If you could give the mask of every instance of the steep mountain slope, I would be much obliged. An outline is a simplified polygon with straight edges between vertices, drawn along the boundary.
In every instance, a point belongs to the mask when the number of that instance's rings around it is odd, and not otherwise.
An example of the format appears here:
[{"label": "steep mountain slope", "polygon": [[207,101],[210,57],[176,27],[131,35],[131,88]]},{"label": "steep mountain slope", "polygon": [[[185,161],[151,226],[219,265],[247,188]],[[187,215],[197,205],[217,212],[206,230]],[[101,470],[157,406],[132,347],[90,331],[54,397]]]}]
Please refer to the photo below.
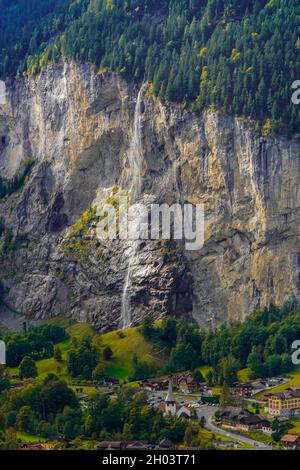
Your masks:
[{"label": "steep mountain slope", "polygon": [[[298,229],[299,223],[299,145],[297,141],[259,135],[252,122],[209,110],[197,115],[182,109],[180,105],[164,104],[153,96],[147,82],[138,87],[116,74],[107,73],[100,76],[92,66],[66,62],[50,66],[37,78],[7,81],[7,104],[0,108],[0,135],[1,147],[0,174],[8,181],[21,172],[25,161],[35,161],[21,188],[2,199],[0,204],[1,232],[1,260],[0,273],[6,304],[35,318],[67,313],[77,319],[91,322],[103,331],[122,325],[122,303],[126,298],[130,306],[130,323],[137,324],[147,313],[158,319],[166,314],[191,314],[202,325],[231,318],[239,319],[256,307],[262,307],[272,301],[279,304],[298,295],[300,273]],[[126,194],[136,188],[138,176],[141,202],[204,202],[206,218],[205,245],[201,251],[187,252],[178,244],[140,241],[132,252],[132,244],[123,241],[101,244],[95,236],[93,205],[116,200],[119,191]]]},{"label": "steep mountain slope", "polygon": [[141,83],[144,78],[153,84],[153,90],[156,95],[169,101],[181,102],[199,113],[210,104],[228,113],[253,117],[264,131],[289,136],[300,132],[300,118],[299,109],[291,103],[291,84],[300,77],[299,51],[300,47],[300,33],[299,26],[300,4],[294,0],[159,0],[45,0],[0,0],[0,76],[5,77],[24,74],[28,76],[35,76],[49,64],[66,58],[94,64],[98,69],[118,72],[124,77]]}]

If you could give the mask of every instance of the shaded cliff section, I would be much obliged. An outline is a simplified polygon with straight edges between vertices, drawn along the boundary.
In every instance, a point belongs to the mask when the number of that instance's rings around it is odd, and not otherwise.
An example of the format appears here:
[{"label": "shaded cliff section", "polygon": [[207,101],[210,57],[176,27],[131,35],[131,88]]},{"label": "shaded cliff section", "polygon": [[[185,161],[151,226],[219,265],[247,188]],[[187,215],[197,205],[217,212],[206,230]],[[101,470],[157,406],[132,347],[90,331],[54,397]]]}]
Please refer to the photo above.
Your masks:
[{"label": "shaded cliff section", "polygon": [[[139,88],[114,74],[97,75],[91,66],[66,63],[50,66],[36,79],[7,82],[7,103],[0,108],[0,175],[9,180],[22,170],[25,161],[32,160],[34,165],[21,190],[0,201],[0,219],[11,239],[10,244],[5,246],[2,233],[0,276],[7,304],[33,318],[45,318],[61,314],[69,315],[80,321],[89,321],[102,331],[120,326],[122,293],[131,251],[129,242],[116,241],[104,244],[97,241],[91,207],[117,198],[118,193],[128,194],[132,179],[129,151],[133,135],[135,106]],[[175,105],[161,104],[144,85],[141,122],[143,152],[141,165],[142,183],[140,202],[172,203],[177,202],[205,203],[205,245],[201,251],[187,252],[179,243],[140,241],[132,259],[130,297],[133,324],[139,323],[146,314],[159,319],[168,314],[192,316],[203,326],[231,319],[242,320],[245,315],[272,302],[280,304],[297,298],[300,285],[300,245],[298,235],[300,199],[299,192],[299,142],[260,136],[248,120],[229,117],[208,109],[199,117]]]}]

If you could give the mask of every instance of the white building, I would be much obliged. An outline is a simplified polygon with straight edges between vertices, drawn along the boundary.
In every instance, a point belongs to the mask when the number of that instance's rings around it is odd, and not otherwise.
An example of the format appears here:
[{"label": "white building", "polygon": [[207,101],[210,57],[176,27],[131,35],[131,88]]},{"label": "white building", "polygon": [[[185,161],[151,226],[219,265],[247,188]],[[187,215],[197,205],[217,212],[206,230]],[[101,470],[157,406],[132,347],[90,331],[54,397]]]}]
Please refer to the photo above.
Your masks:
[{"label": "white building", "polygon": [[170,415],[175,416],[178,418],[184,418],[188,419],[191,418],[191,413],[189,409],[184,405],[179,404],[176,400],[173,393],[171,380],[169,381],[168,392],[165,401],[166,402],[161,403],[159,407],[163,412],[165,416]]}]

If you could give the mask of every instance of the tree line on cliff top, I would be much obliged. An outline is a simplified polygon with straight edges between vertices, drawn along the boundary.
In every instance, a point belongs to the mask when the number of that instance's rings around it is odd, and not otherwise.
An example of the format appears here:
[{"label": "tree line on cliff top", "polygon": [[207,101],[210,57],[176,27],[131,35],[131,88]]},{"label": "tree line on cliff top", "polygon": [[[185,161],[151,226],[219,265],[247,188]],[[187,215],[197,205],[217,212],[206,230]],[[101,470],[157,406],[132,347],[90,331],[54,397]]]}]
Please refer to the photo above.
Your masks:
[{"label": "tree line on cliff top", "polygon": [[150,82],[153,93],[164,100],[179,102],[197,112],[201,111],[209,105],[235,115],[245,115],[254,118],[265,134],[276,133],[289,136],[300,131],[299,108],[291,103],[292,82],[300,78],[300,63],[298,59],[300,48],[300,30],[299,26],[300,4],[294,0],[174,0],[133,0],[18,0],[12,1],[0,0],[0,76],[4,77],[24,74],[31,76],[37,74],[50,63],[58,61],[62,58],[70,58],[95,64],[100,73],[110,70],[119,72],[127,78],[140,82],[145,79]]}]

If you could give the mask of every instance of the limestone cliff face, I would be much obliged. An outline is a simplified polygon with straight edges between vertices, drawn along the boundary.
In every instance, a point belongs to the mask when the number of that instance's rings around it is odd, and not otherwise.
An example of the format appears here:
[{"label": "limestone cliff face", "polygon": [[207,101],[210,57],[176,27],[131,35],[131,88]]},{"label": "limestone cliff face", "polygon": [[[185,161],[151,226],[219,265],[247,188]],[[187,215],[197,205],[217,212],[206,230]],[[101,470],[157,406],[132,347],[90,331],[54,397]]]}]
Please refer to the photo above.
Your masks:
[{"label": "limestone cliff face", "polygon": [[1,263],[0,278],[5,289],[5,302],[14,308],[36,318],[68,314],[79,320],[87,320],[103,330],[120,326],[125,280],[130,277],[127,295],[130,302],[132,323],[138,323],[147,313],[159,318],[167,314],[190,314],[203,326],[228,319],[241,319],[253,310],[273,302],[279,304],[297,297],[300,286],[300,246],[298,235],[300,200],[300,143],[264,137],[256,133],[250,122],[207,111],[199,117],[176,106],[163,104],[151,97],[146,84],[141,92],[140,122],[142,156],[140,161],[141,191],[140,200],[144,202],[182,202],[205,203],[205,243],[202,250],[188,253],[177,244],[151,241],[139,242],[133,251],[131,242],[115,241],[102,245],[95,236],[91,221],[78,244],[70,250],[70,234],[86,209],[115,197],[117,190],[130,193],[135,172],[131,156],[138,88],[115,75],[97,76],[89,66],[67,63],[50,67],[37,79],[15,81],[7,84],[7,105],[0,107],[0,175],[10,179],[19,172],[28,157],[36,163],[23,189],[0,202],[0,217],[13,237],[13,248],[6,251]]}]

